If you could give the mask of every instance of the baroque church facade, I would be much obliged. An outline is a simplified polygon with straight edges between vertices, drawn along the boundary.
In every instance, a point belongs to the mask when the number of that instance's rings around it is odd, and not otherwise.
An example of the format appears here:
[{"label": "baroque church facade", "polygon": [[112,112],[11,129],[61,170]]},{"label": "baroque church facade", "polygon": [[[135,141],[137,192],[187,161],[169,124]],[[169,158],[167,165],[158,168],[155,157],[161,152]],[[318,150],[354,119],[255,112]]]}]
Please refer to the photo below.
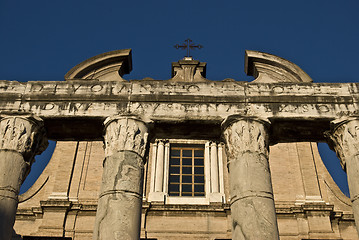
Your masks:
[{"label": "baroque church facade", "polygon": [[[132,70],[131,50],[118,50],[95,56],[75,66],[65,76],[66,81],[52,82],[26,82],[0,81],[3,97],[0,101],[1,118],[0,123],[1,138],[0,153],[7,162],[9,151],[17,152],[16,166],[3,162],[0,168],[13,174],[2,180],[0,205],[5,217],[2,222],[4,240],[11,235],[10,239],[153,239],[161,240],[170,239],[279,239],[286,240],[319,239],[358,239],[355,221],[357,200],[356,151],[357,107],[357,84],[315,84],[308,75],[295,64],[273,55],[254,51],[246,51],[246,73],[256,79],[251,82],[238,82],[231,79],[212,81],[206,79],[206,64],[188,57],[172,64],[172,77],[168,80],[147,79],[126,81],[121,77]],[[316,146],[318,141],[327,141],[340,157],[343,168],[347,170],[352,200],[344,195],[333,180],[323,163]],[[33,186],[25,193],[17,196],[19,186],[29,170],[34,156],[46,147],[46,138],[58,141],[51,160]],[[5,187],[11,178],[12,191]],[[8,227],[4,222],[15,223]]]}]

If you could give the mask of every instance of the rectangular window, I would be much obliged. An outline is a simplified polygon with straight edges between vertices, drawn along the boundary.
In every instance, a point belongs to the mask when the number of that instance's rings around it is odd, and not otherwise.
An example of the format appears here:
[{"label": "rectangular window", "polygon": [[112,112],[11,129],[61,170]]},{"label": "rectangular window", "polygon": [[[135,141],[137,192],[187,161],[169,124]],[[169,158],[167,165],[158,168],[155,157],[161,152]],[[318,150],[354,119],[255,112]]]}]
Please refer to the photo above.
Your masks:
[{"label": "rectangular window", "polygon": [[169,173],[169,196],[188,196],[192,197],[197,196],[205,196],[204,163],[204,145],[177,144],[171,144],[170,152]]}]

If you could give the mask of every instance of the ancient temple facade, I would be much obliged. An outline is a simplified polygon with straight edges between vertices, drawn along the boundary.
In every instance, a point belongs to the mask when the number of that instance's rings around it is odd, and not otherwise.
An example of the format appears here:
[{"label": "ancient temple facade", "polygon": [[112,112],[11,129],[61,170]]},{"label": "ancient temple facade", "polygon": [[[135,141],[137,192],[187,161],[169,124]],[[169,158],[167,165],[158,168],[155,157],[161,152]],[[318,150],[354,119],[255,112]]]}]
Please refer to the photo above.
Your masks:
[{"label": "ancient temple facade", "polygon": [[[96,56],[77,65],[65,75],[65,81],[51,82],[30,82],[0,81],[1,100],[0,139],[1,170],[10,173],[0,179],[2,239],[71,239],[75,240],[96,239],[211,239],[280,239],[284,240],[321,239],[358,239],[355,221],[357,217],[358,166],[358,84],[313,83],[312,79],[295,64],[273,55],[247,50],[245,72],[256,79],[250,83],[231,80],[216,81],[206,80],[206,64],[188,57],[172,64],[172,77],[168,80],[147,79],[126,81],[121,77],[132,70],[131,50],[117,50]],[[328,142],[337,153],[348,176],[351,199],[341,192],[324,165],[317,148],[317,142]],[[58,141],[51,160],[33,186],[24,194],[17,196],[20,185],[29,170],[34,156],[46,148],[46,138]]]}]

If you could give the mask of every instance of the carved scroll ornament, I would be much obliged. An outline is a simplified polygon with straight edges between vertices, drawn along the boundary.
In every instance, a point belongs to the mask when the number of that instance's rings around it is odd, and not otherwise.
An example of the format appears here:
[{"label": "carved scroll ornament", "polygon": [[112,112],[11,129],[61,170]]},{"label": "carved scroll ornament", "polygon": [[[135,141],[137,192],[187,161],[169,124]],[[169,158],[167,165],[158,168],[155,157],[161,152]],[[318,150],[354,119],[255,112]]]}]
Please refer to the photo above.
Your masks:
[{"label": "carved scroll ornament", "polygon": [[329,139],[328,144],[336,153],[341,162],[341,164],[344,170],[346,169],[346,159],[350,158],[359,153],[359,122],[358,118],[353,120],[349,120],[343,121],[338,124],[336,124],[332,132],[330,133],[327,132],[325,135]]},{"label": "carved scroll ornament", "polygon": [[146,149],[148,134],[148,130],[146,124],[140,120],[134,118],[126,117],[121,117],[119,118],[108,118],[105,122],[105,133],[104,137],[105,151],[106,156],[112,155],[115,152],[127,150],[128,151],[134,151],[142,157],[144,156]]},{"label": "carved scroll ornament", "polygon": [[39,118],[31,116],[17,116],[13,117],[9,116],[5,116],[0,121],[0,149],[5,150],[12,150],[16,151],[20,153],[24,156],[25,161],[33,162],[32,161],[35,155],[39,154],[47,148],[48,143],[43,126],[43,121]]}]

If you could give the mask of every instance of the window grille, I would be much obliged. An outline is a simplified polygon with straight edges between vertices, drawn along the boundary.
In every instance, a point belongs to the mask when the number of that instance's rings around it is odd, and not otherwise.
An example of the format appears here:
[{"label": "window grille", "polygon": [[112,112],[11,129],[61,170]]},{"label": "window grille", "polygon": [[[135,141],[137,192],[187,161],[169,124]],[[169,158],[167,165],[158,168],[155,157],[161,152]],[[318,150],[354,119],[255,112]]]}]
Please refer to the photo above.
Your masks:
[{"label": "window grille", "polygon": [[170,150],[169,175],[169,196],[205,196],[205,190],[204,167],[204,145],[186,145],[172,144]]}]

